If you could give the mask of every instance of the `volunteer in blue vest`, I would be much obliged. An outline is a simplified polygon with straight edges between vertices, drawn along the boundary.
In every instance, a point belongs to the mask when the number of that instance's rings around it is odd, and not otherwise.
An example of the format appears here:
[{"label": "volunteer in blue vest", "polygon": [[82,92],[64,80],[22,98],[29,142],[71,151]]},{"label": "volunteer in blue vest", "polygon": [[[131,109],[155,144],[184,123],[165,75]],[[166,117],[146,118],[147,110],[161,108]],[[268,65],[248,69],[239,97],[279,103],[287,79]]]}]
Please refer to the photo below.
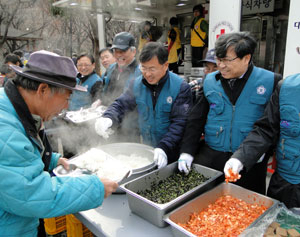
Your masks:
[{"label": "volunteer in blue vest", "polygon": [[116,62],[116,60],[113,55],[113,50],[111,48],[107,47],[106,48],[102,48],[99,53],[99,55],[101,63],[106,70],[108,69],[110,65]]},{"label": "volunteer in blue vest", "polygon": [[95,71],[95,63],[94,58],[92,55],[86,53],[80,54],[77,59],[77,68],[79,72],[77,76],[77,84],[87,88],[87,92],[83,92],[77,91],[72,94],[70,101],[69,110],[75,111],[85,107],[90,107],[92,103],[96,100],[100,98],[101,91],[102,85],[102,80]]},{"label": "volunteer in blue vest", "polygon": [[178,148],[183,135],[189,109],[192,103],[192,97],[189,85],[181,78],[168,70],[168,53],[166,48],[161,44],[157,42],[149,42],[144,46],[139,58],[141,65],[141,70],[143,75],[137,78],[132,82],[127,90],[112,104],[109,107],[102,117],[97,120],[95,124],[96,133],[104,137],[109,137],[108,129],[114,125],[122,122],[124,115],[129,112],[137,109],[138,113],[138,123],[141,135],[144,143],[155,147],[154,154],[154,159],[159,168],[163,167],[170,163],[178,158],[179,152]]},{"label": "volunteer in blue vest", "polygon": [[276,169],[271,178],[268,189],[267,195],[284,203],[289,208],[295,207],[300,208],[300,149],[300,121],[299,117],[300,111],[299,99],[300,91],[300,73],[290,76],[279,82],[264,112],[264,115],[254,124],[254,128],[248,135],[240,146],[226,163],[224,169],[226,175],[230,167],[234,173],[238,173],[244,170],[251,170],[256,163],[258,159],[272,147],[276,145]]},{"label": "volunteer in blue vest", "polygon": [[[190,113],[182,144],[178,166],[179,170],[188,173],[193,161],[196,163],[222,171],[226,162],[237,149],[247,135],[251,130],[255,121],[261,117],[268,101],[281,76],[261,68],[254,66],[252,57],[256,47],[256,42],[255,38],[251,36],[249,32],[237,32],[235,33],[225,34],[219,37],[215,44],[216,62],[218,67],[218,71],[206,75],[203,86],[200,90],[199,98],[196,104]],[[270,153],[261,154],[259,161],[236,183],[246,188],[261,193],[265,194],[266,183],[267,163]],[[198,145],[202,135],[204,133],[204,145]]]},{"label": "volunteer in blue vest", "polygon": [[[105,71],[101,73],[101,78],[103,82],[106,77],[107,77],[108,69],[112,64],[116,63],[116,60],[114,56],[113,55],[113,50],[109,47],[104,47],[106,48],[102,48],[99,53],[100,61],[102,65],[105,69]],[[102,90],[103,92],[103,89]]]},{"label": "volunteer in blue vest", "polygon": [[193,10],[194,18],[191,24],[191,36],[192,58],[192,67],[202,67],[202,63],[201,61],[203,58],[204,50],[207,48],[208,44],[208,31],[209,29],[207,21],[204,18],[204,10],[203,5],[199,4],[195,6],[194,5]]},{"label": "volunteer in blue vest", "polygon": [[[6,83],[5,87],[0,89],[0,191],[0,236],[11,236],[34,237],[38,236],[39,218],[48,218],[60,216],[98,207],[102,204],[104,198],[111,194],[118,187],[117,183],[104,179],[100,179],[95,175],[85,175],[78,177],[61,177],[51,176],[50,173],[58,164],[68,168],[67,160],[57,153],[53,152],[47,138],[43,124],[68,107],[68,99],[73,91],[87,91],[84,87],[76,85],[76,79],[77,71],[71,58],[65,57],[46,51],[38,51],[32,53],[25,67],[11,66],[17,76]],[[39,232],[39,237],[44,233]]]},{"label": "volunteer in blue vest", "polygon": [[170,21],[171,28],[168,33],[168,49],[169,57],[168,55],[169,70],[173,72],[178,74],[178,61],[181,49],[180,31],[178,27],[178,19],[175,17],[171,17],[169,23]]},{"label": "volunteer in blue vest", "polygon": [[117,62],[113,64],[107,69],[107,73],[103,80],[104,86],[102,95],[101,100],[103,105],[110,105],[114,100],[120,96],[129,85],[129,81],[141,75],[138,63],[135,57],[136,55],[135,38],[128,32],[122,32],[115,35],[111,49],[113,50],[113,54]]}]

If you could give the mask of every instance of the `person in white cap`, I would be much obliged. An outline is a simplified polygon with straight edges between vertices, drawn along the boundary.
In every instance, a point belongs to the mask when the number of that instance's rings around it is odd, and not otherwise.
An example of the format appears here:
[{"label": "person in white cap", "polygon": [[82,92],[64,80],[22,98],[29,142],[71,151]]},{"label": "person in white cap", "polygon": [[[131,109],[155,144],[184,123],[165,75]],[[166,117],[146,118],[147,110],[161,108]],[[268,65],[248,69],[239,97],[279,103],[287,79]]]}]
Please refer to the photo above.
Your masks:
[{"label": "person in white cap", "polygon": [[76,85],[76,79],[77,71],[71,58],[65,57],[46,51],[37,51],[31,55],[25,67],[11,66],[18,76],[6,82],[5,87],[0,89],[0,193],[0,230],[1,236],[13,236],[32,237],[38,235],[39,218],[51,218],[98,207],[102,204],[104,198],[111,194],[119,186],[115,182],[104,179],[100,179],[95,175],[85,175],[78,177],[61,177],[51,176],[50,172],[58,165],[62,165],[68,170],[68,161],[59,154],[52,151],[43,127],[43,122],[47,121],[68,107],[69,98],[73,90],[86,91],[86,88]]}]

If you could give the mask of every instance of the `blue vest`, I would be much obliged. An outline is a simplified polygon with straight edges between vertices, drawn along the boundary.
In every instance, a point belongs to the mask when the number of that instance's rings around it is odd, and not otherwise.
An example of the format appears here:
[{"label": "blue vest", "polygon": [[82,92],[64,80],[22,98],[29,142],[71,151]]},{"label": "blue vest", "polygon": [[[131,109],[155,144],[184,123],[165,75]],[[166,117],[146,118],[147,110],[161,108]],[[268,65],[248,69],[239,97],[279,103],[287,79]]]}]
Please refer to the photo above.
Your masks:
[{"label": "blue vest", "polygon": [[225,152],[234,152],[252,129],[256,120],[262,116],[266,105],[269,100],[273,90],[274,84],[274,73],[260,68],[254,67],[252,72],[235,105],[232,105],[223,88],[220,80],[216,81],[215,77],[218,71],[207,75],[203,87],[205,96],[209,103],[210,107],[205,128],[205,141],[208,146],[215,150]]},{"label": "blue vest", "polygon": [[[109,85],[109,84],[111,77],[112,72],[116,69],[117,65],[117,63],[112,63],[107,70],[107,72],[102,78],[104,82],[103,92],[106,92]],[[138,66],[135,69],[134,73],[131,73],[130,77],[128,79],[125,83],[125,85],[123,91],[123,92],[129,87],[130,83],[130,81],[140,76],[141,74],[141,72]]]},{"label": "blue vest", "polygon": [[170,123],[170,118],[171,114],[172,106],[180,91],[180,88],[183,81],[180,77],[173,73],[169,71],[169,77],[166,81],[160,93],[158,98],[154,110],[153,107],[152,98],[150,90],[142,83],[142,76],[135,79],[134,86],[134,95],[136,100],[137,108],[139,116],[139,126],[141,134],[143,138],[143,143],[156,147],[159,142],[162,138],[168,131]]},{"label": "blue vest", "polygon": [[284,80],[280,89],[279,97],[280,115],[280,134],[277,146],[276,155],[277,165],[276,169],[280,176],[290,183],[295,184],[300,184],[300,115],[300,106],[299,102],[300,86],[300,74],[296,74],[288,77]]},{"label": "blue vest", "polygon": [[102,79],[104,83],[103,92],[106,92],[107,90],[107,88],[109,84],[112,72],[113,72],[117,65],[117,63],[114,63],[112,64],[108,67],[107,72],[100,78]]},{"label": "blue vest", "polygon": [[[91,92],[91,89],[96,82],[98,81],[102,81],[102,79],[95,73],[93,73],[93,74],[89,76],[87,80],[82,83],[81,85],[87,88],[88,92],[77,91],[73,91],[73,92],[70,98],[69,110],[73,111],[78,110],[82,107],[87,107],[91,105],[92,104],[92,100],[90,92]],[[77,78],[77,84],[80,84],[80,80],[81,79]]]}]

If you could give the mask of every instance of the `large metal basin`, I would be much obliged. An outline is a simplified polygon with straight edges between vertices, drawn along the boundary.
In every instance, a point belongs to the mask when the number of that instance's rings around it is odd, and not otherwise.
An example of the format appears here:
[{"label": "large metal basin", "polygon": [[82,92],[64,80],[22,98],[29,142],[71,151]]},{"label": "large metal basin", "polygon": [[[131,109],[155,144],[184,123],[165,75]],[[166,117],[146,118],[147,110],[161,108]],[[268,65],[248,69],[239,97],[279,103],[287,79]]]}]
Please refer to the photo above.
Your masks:
[{"label": "large metal basin", "polygon": [[153,181],[158,182],[165,179],[170,176],[177,171],[179,163],[175,162],[161,169],[153,171],[150,173],[133,180],[120,186],[120,189],[124,190],[127,193],[129,206],[132,212],[133,212],[155,225],[159,227],[163,227],[168,224],[163,220],[163,216],[167,213],[171,211],[185,202],[217,185],[221,180],[222,172],[208,168],[197,164],[193,164],[193,168],[198,172],[209,178],[210,179],[173,200],[167,203],[163,204],[159,204],[151,201],[137,194],[138,191],[144,190],[150,188]]},{"label": "large metal basin", "polygon": [[[150,160],[149,164],[143,167],[141,167],[137,169],[132,169],[132,171],[131,175],[120,182],[120,184],[126,183],[141,176],[150,172],[154,170],[156,167],[154,160],[154,148],[150,146],[142,144],[136,143],[110,143],[112,144],[108,144],[97,147],[114,157],[115,157],[119,155],[124,155],[129,156],[135,154],[133,155],[142,156],[147,158]],[[116,193],[125,193],[122,189],[118,188],[115,192]]]},{"label": "large metal basin", "polygon": [[175,223],[186,223],[189,219],[191,214],[196,212],[200,212],[204,209],[208,207],[208,205],[213,203],[220,197],[226,195],[230,195],[251,204],[259,204],[268,207],[268,209],[247,228],[249,228],[254,225],[270,211],[271,209],[277,207],[278,201],[274,199],[268,197],[254,192],[243,188],[234,184],[230,183],[222,183],[210,191],[209,191],[197,197],[178,208],[170,213],[164,216],[164,220],[171,225],[174,236],[179,237],[186,236],[190,236],[195,237],[195,235],[188,231],[183,228]]}]

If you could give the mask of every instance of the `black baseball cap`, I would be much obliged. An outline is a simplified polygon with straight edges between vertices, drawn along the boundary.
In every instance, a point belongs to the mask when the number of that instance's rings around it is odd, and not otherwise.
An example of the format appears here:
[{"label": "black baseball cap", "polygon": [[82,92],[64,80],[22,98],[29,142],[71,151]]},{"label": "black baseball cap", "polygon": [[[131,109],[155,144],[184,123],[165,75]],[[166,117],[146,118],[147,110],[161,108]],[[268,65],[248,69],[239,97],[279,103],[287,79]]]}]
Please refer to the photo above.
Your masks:
[{"label": "black baseball cap", "polygon": [[129,50],[128,49],[129,47],[134,46],[135,46],[135,40],[133,36],[128,32],[122,32],[117,34],[116,34],[113,40],[113,43],[111,49],[119,49],[123,51]]}]

